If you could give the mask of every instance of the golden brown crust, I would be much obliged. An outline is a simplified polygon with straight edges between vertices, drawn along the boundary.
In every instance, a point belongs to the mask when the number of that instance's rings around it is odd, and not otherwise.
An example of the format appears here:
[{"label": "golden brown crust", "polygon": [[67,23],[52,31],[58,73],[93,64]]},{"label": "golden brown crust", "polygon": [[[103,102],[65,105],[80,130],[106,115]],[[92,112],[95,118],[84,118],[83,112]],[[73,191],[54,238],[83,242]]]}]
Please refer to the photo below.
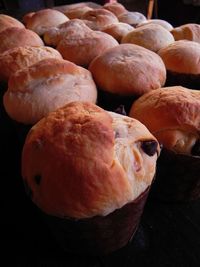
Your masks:
[{"label": "golden brown crust", "polygon": [[87,12],[83,14],[84,15],[80,18],[83,20],[89,21],[89,22],[88,26],[94,30],[100,30],[105,27],[111,24],[119,22],[117,18],[113,13],[108,10],[102,8],[100,9],[95,9]]},{"label": "golden brown crust", "polygon": [[7,112],[12,119],[25,124],[33,124],[45,116],[51,111],[68,103],[77,100],[96,102],[97,92],[95,84],[89,71],[74,64],[68,61],[60,59],[49,58],[40,61],[29,67],[15,73],[9,78],[8,89],[4,95],[4,105]]},{"label": "golden brown crust", "polygon": [[161,49],[158,53],[163,60],[165,64],[167,70],[174,72],[186,74],[200,74],[200,44],[192,41],[182,40],[178,40],[180,41],[176,41],[168,46],[168,47]]},{"label": "golden brown crust", "polygon": [[76,7],[72,9],[67,10],[63,13],[70,19],[80,19],[83,15],[84,14],[88,11],[93,10],[92,8],[88,6],[86,6],[78,7],[80,6]]},{"label": "golden brown crust", "polygon": [[23,28],[11,27],[13,28],[8,28],[1,32],[0,33],[0,53],[2,53],[8,50],[16,47],[27,46],[43,46],[44,44],[42,40],[35,32]]},{"label": "golden brown crust", "polygon": [[108,10],[110,11],[117,16],[117,17],[126,12],[127,12],[126,8],[121,4],[117,2],[112,2],[114,3],[108,3],[104,4],[103,8]]},{"label": "golden brown crust", "polygon": [[23,24],[21,22],[14,18],[10,16],[4,14],[0,14],[0,32],[8,28],[12,27],[25,28]]},{"label": "golden brown crust", "polygon": [[163,27],[169,31],[171,31],[173,28],[173,26],[168,22],[164,20],[158,19],[149,19],[151,20],[147,20],[137,25],[137,27],[138,27],[148,24],[154,24],[159,25]]},{"label": "golden brown crust", "polygon": [[39,35],[42,35],[46,32],[45,31],[52,27],[55,27],[69,20],[64,14],[56,10],[50,9],[46,9],[35,12],[32,16],[31,15],[28,19],[26,27],[31,30],[35,32]]},{"label": "golden brown crust", "polygon": [[121,95],[141,95],[146,92],[160,87],[165,84],[166,76],[166,70],[164,64],[159,56],[153,52],[142,47],[132,44],[122,44],[111,49],[110,49],[98,57],[97,57],[90,63],[89,69],[92,73],[95,81],[98,86],[105,91]]},{"label": "golden brown crust", "polygon": [[171,29],[171,33],[173,34],[175,40],[187,40],[194,41],[200,43],[200,25],[198,24],[191,23],[189,24],[182,25],[179,27],[177,27],[172,30]]},{"label": "golden brown crust", "polygon": [[1,54],[0,55],[0,80],[7,81],[8,81],[10,75],[19,70],[30,66],[43,59],[48,58],[53,58],[62,59],[62,57],[58,51],[50,47],[45,46],[37,47],[30,46],[26,46],[24,47],[19,47],[11,49]]},{"label": "golden brown crust", "polygon": [[117,40],[120,44],[122,38],[134,29],[135,28],[130,25],[126,23],[119,22],[114,24],[109,25],[102,29],[103,32],[107,33]]},{"label": "golden brown crust", "polygon": [[[97,106],[83,102],[73,102],[60,109],[50,114],[33,127],[27,138],[23,149],[22,162],[22,175],[32,192],[32,199],[44,212],[61,217],[84,218],[107,214],[131,201],[135,198],[133,181],[128,178],[120,162],[115,155],[115,141],[114,130],[112,125],[113,119],[109,114]],[[134,132],[129,136],[130,140],[128,146],[131,150],[132,145],[143,137],[147,140],[156,140],[143,125],[137,121],[127,117],[129,126],[135,128],[137,133],[135,137]],[[149,179],[151,184],[155,170],[157,156],[156,154],[150,158],[152,170]],[[141,186],[144,181],[140,179]],[[130,167],[134,166],[134,162]],[[140,195],[141,191],[137,193]]]},{"label": "golden brown crust", "polygon": [[119,16],[118,17],[119,21],[125,23],[129,24],[134,27],[136,27],[138,24],[143,22],[146,21],[146,17],[141,13],[137,12],[133,12],[127,11],[129,12],[124,13]]},{"label": "golden brown crust", "polygon": [[96,57],[102,54],[107,50],[114,47],[118,46],[118,42],[111,36],[103,32],[96,32],[91,30],[89,31],[83,32],[83,31],[80,33],[76,32],[71,34],[68,34],[65,38],[60,41],[56,49],[60,52],[64,59],[68,60],[75,63],[76,64],[81,66],[88,67],[91,61]]},{"label": "golden brown crust", "polygon": [[175,86],[171,87],[161,88],[156,90],[148,93],[144,95],[134,102],[130,111],[130,116],[135,118],[141,121],[158,139],[162,143],[169,149],[179,150],[179,152],[185,152],[190,153],[191,147],[200,136],[200,91],[196,90],[192,90],[179,86]]},{"label": "golden brown crust", "polygon": [[152,24],[149,24],[142,26],[130,32],[126,35],[122,39],[121,43],[131,43],[142,46],[146,48],[155,52],[165,47],[174,42],[174,39],[172,34],[167,30],[161,26],[159,25]]}]

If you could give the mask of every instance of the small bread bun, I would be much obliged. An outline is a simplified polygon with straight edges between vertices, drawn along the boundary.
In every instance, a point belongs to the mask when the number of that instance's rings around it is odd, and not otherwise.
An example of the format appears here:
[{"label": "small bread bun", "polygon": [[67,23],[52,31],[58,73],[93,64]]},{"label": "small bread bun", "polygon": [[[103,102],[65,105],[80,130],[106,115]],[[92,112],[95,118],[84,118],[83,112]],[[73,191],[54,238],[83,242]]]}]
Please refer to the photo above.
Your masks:
[{"label": "small bread bun", "polygon": [[2,14],[0,14],[0,32],[8,28],[12,27],[25,28],[23,24],[21,22],[14,18],[10,16]]},{"label": "small bread bun", "polygon": [[175,40],[184,40],[182,39],[193,41],[200,43],[200,25],[198,24],[194,24],[190,23],[192,24],[186,24],[179,27],[174,28],[171,32],[173,35]]},{"label": "small bread bun", "polygon": [[103,8],[106,9],[110,11],[117,16],[117,17],[126,12],[127,12],[126,8],[121,4],[117,2],[110,2],[112,3],[108,3],[104,4]]},{"label": "small bread bun", "polygon": [[[90,218],[98,215],[105,216],[135,199],[142,194],[151,183],[155,174],[156,162],[159,151],[158,143],[154,136],[137,120],[113,113],[109,113],[94,104],[83,102],[73,102],[53,112],[47,117],[43,119],[32,128],[28,135],[23,149],[22,162],[22,175],[25,183],[31,192],[33,202],[43,211],[48,214],[64,218]],[[146,153],[144,148],[147,143],[152,145],[153,149],[152,153]]]},{"label": "small bread bun", "polygon": [[35,13],[36,12],[30,12],[26,14],[25,14],[22,19],[23,22],[26,26],[27,24],[30,19]]},{"label": "small bread bun", "polygon": [[133,103],[130,113],[130,116],[137,119],[143,123],[164,147],[178,153],[191,154],[194,146],[200,139],[200,91],[196,90],[192,90],[179,86],[161,88],[145,94]]},{"label": "small bread bun", "polygon": [[166,70],[163,62],[159,56],[155,53],[140,46],[132,44],[122,44],[118,46],[110,49],[94,59],[90,64],[89,68],[93,75],[95,81],[98,86],[103,90],[110,93],[121,95],[128,95],[126,96],[134,95],[138,96],[144,93],[158,88],[164,85],[166,77]]},{"label": "small bread bun", "polygon": [[25,69],[17,71],[9,78],[8,89],[4,95],[3,102],[4,100],[4,106],[9,116],[14,120],[23,124],[34,124],[50,112],[68,103],[76,100],[96,102],[97,92],[95,84],[89,71],[65,60],[49,58],[38,62]]},{"label": "small bread bun", "polygon": [[124,13],[119,16],[118,17],[119,21],[125,23],[129,24],[134,27],[135,27],[140,23],[146,21],[146,17],[141,13],[137,12],[128,12]]},{"label": "small bread bun", "polygon": [[75,63],[76,64],[81,66],[88,67],[92,60],[103,53],[107,50],[111,48],[115,47],[119,45],[117,41],[111,36],[103,32],[96,32],[91,30],[89,31],[84,31],[80,32],[82,33],[74,32],[65,36],[65,38],[60,41],[56,49],[60,52],[64,59],[68,60]]},{"label": "small bread bun", "polygon": [[58,26],[58,25],[63,23],[69,20],[64,14],[56,10],[50,9],[45,9],[36,12],[33,14],[27,19],[25,20],[27,21],[26,28],[27,28],[35,32],[39,35],[43,35],[45,31],[52,27]]},{"label": "small bread bun", "polygon": [[41,38],[34,32],[30,30],[23,28],[11,27],[13,28],[8,28],[1,32],[0,33],[0,53],[2,53],[8,50],[16,47],[29,46],[43,46],[44,44]]},{"label": "small bread bun", "polygon": [[163,60],[165,64],[167,70],[178,73],[187,74],[200,74],[200,44],[195,42],[184,40],[179,40],[181,41],[176,41],[165,48],[161,49],[158,53]]},{"label": "small bread bun", "polygon": [[109,25],[102,29],[102,31],[110,35],[114,38],[120,43],[123,37],[133,30],[134,28],[130,25],[126,23],[118,22],[120,23],[117,23]]},{"label": "small bread bun", "polygon": [[78,7],[80,6],[76,7],[72,9],[67,10],[63,13],[70,19],[80,19],[83,15],[84,14],[88,11],[94,10],[92,8],[88,6],[86,6]]},{"label": "small bread bun", "polygon": [[164,20],[158,19],[149,19],[151,20],[147,20],[137,25],[137,27],[138,27],[148,24],[154,24],[159,25],[163,27],[169,31],[171,31],[173,28],[173,26],[168,22]]},{"label": "small bread bun", "polygon": [[133,30],[123,37],[121,43],[131,43],[142,46],[146,48],[155,52],[156,52],[162,48],[163,48],[174,42],[174,39],[172,34],[167,30],[161,26],[160,25],[152,24],[148,24],[137,28]]},{"label": "small bread bun", "polygon": [[44,46],[36,47],[27,46],[23,47],[19,47],[11,49],[1,54],[0,55],[0,81],[8,81],[9,77],[15,72],[19,70],[30,66],[43,59],[48,58],[53,58],[62,59],[62,57],[58,51],[50,47]]},{"label": "small bread bun", "polygon": [[53,27],[47,31],[45,32],[44,37],[43,36],[45,42],[47,45],[56,46],[58,45],[60,41],[66,37],[71,36],[75,36],[75,35],[79,36],[83,35],[87,32],[91,32],[91,30],[82,20],[78,19],[73,19],[61,24],[57,27]]},{"label": "small bread bun", "polygon": [[[115,23],[119,22],[116,16],[111,12],[105,9],[101,8],[102,9],[95,9],[87,12],[83,14],[84,15],[80,18],[85,21],[85,22],[91,29],[96,30],[100,30],[109,25]],[[87,20],[89,23],[87,24]]]}]

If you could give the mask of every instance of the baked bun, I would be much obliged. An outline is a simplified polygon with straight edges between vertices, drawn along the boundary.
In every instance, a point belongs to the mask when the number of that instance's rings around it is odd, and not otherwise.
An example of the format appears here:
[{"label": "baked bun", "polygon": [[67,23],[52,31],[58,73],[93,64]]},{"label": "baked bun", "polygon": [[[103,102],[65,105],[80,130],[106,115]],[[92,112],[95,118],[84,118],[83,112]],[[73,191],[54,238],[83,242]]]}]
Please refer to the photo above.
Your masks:
[{"label": "baked bun", "polygon": [[196,90],[192,90],[179,86],[161,88],[146,94],[141,97],[133,103],[130,113],[130,116],[137,119],[143,123],[164,147],[177,153],[189,154],[193,154],[193,150],[197,145],[200,145],[200,91]]},{"label": "baked bun", "polygon": [[114,38],[120,43],[122,38],[134,29],[135,28],[130,25],[126,23],[118,22],[120,23],[117,23],[109,25],[102,29],[102,31],[110,35]]},{"label": "baked bun", "polygon": [[96,57],[100,55],[109,49],[115,47],[119,45],[117,41],[111,36],[103,32],[96,32],[91,30],[89,31],[86,30],[85,33],[83,30],[81,33],[75,32],[69,34],[58,43],[57,50],[60,52],[64,59],[68,60],[75,63],[76,64],[81,66],[88,67],[91,61]]},{"label": "baked bun", "polygon": [[19,47],[11,49],[1,54],[0,55],[0,81],[8,81],[9,77],[15,72],[19,70],[30,66],[43,59],[48,58],[53,58],[62,59],[62,57],[58,51],[50,47],[44,46],[36,47],[27,46],[23,47]]},{"label": "baked bun", "polygon": [[179,27],[174,28],[171,32],[173,35],[175,40],[184,40],[182,39],[193,41],[200,43],[200,25],[198,24],[194,24],[190,23],[192,24],[186,24]]},{"label": "baked bun", "polygon": [[21,22],[14,18],[10,16],[4,14],[0,14],[0,32],[8,28],[12,27],[25,28],[23,24]]},{"label": "baked bun", "polygon": [[161,26],[159,25],[152,24],[149,24],[142,26],[133,30],[126,35],[122,38],[121,43],[131,43],[142,46],[146,48],[155,52],[156,52],[162,48],[163,48],[174,42],[174,39],[172,34],[167,30]]},{"label": "baked bun", "polygon": [[49,58],[38,62],[30,67],[18,71],[11,76],[10,77],[8,85],[8,89],[4,95],[3,102],[4,100],[4,106],[9,116],[14,120],[23,124],[34,124],[50,112],[68,103],[76,100],[96,102],[97,92],[95,84],[89,71],[65,60]]},{"label": "baked bun", "polygon": [[137,27],[138,27],[148,24],[154,24],[159,25],[163,27],[169,31],[171,31],[173,28],[173,26],[168,22],[164,20],[158,19],[149,19],[151,20],[147,20],[137,25]]},{"label": "baked bun", "polygon": [[58,26],[58,25],[63,23],[69,20],[64,14],[56,10],[50,9],[45,9],[36,12],[33,14],[27,19],[25,20],[27,21],[26,28],[27,28],[35,32],[39,35],[43,35],[45,31],[52,27]]},{"label": "baked bun", "polygon": [[64,23],[59,25],[60,26],[50,28],[48,31],[46,31],[43,37],[46,44],[49,45],[53,46],[57,46],[58,44],[63,38],[74,35],[80,36],[85,34],[87,32],[91,32],[91,30],[82,20],[78,19],[73,19]]},{"label": "baked bun", "polygon": [[[156,162],[159,151],[158,143],[153,135],[139,121],[117,114],[107,112],[93,104],[84,102],[73,102],[51,113],[32,128],[28,135],[23,149],[22,162],[22,174],[25,184],[29,189],[34,203],[43,211],[48,214],[64,218],[74,218],[81,219],[89,218],[99,215],[104,216],[132,201],[142,194],[151,183],[155,173]],[[145,148],[148,143],[153,149],[150,154]]]},{"label": "baked bun", "polygon": [[134,27],[135,27],[140,23],[146,21],[146,17],[141,13],[137,12],[131,12],[127,11],[129,12],[124,13],[119,16],[118,17],[119,21],[125,23],[129,24]]},{"label": "baked bun", "polygon": [[63,13],[70,19],[80,19],[83,15],[84,14],[88,11],[94,10],[92,8],[88,6],[86,6],[78,7],[80,6],[76,7],[72,9],[67,10]]},{"label": "baked bun", "polygon": [[0,53],[2,53],[8,50],[16,47],[29,46],[43,46],[44,44],[41,38],[34,32],[30,30],[23,28],[11,27],[13,28],[8,28],[1,32],[0,33]]},{"label": "baked bun", "polygon": [[89,67],[90,70],[98,87],[107,92],[120,95],[125,95],[129,96],[134,95],[138,96],[144,93],[158,88],[164,85],[166,77],[166,70],[163,62],[159,56],[155,53],[140,46],[132,44],[122,44],[118,46],[110,49],[94,59],[91,63]]},{"label": "baked bun", "polygon": [[82,15],[81,19],[84,20],[88,27],[89,27],[94,30],[100,30],[105,27],[111,24],[119,22],[116,16],[111,12],[105,9],[101,8],[102,9],[95,9],[87,12]]},{"label": "baked bun", "polygon": [[106,9],[110,11],[118,17],[120,15],[126,12],[127,12],[126,8],[121,4],[117,2],[110,2],[112,3],[107,3],[103,5],[103,8]]}]

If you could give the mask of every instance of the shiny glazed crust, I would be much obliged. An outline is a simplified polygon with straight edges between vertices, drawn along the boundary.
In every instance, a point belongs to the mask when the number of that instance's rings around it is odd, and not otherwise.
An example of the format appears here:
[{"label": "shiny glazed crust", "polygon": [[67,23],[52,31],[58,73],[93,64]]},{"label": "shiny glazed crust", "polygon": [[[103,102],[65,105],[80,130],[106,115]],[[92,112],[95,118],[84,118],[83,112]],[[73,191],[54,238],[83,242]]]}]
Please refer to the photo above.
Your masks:
[{"label": "shiny glazed crust", "polygon": [[192,41],[184,40],[178,40],[180,41],[176,41],[165,48],[161,49],[158,53],[163,60],[165,64],[167,70],[174,72],[186,74],[200,74],[200,44]]},{"label": "shiny glazed crust", "polygon": [[146,92],[151,90],[156,89],[164,85],[166,78],[166,70],[163,62],[159,56],[155,53],[140,46],[132,44],[122,44],[118,46],[110,49],[94,59],[90,64],[89,68],[93,75],[95,81],[98,86],[103,90],[112,93],[122,95],[141,95]]},{"label": "shiny glazed crust", "polygon": [[45,32],[47,30],[52,27],[58,26],[58,25],[63,23],[69,20],[64,14],[59,11],[51,9],[45,9],[36,12],[31,16],[27,19],[27,23],[26,27],[31,30],[35,32],[39,35],[43,35]]},{"label": "shiny glazed crust", "polygon": [[[145,140],[156,140],[145,127],[138,121],[118,114],[108,113],[102,109],[90,103],[82,102],[73,102],[60,109],[50,114],[32,128],[27,138],[23,149],[22,164],[22,175],[27,186],[32,193],[32,200],[46,213],[60,217],[83,218],[92,217],[98,215],[106,215],[128,203],[140,196],[151,183],[155,172],[156,161],[159,150],[157,146],[157,152],[152,156],[148,156],[141,150],[140,143]],[[116,137],[116,132],[120,135]]]},{"label": "shiny glazed crust", "polygon": [[44,44],[41,38],[34,32],[30,30],[23,28],[11,27],[13,28],[8,28],[1,32],[0,33],[0,53],[2,53],[8,50],[16,47],[25,46],[43,46]]},{"label": "shiny glazed crust", "polygon": [[28,67],[43,59],[48,58],[53,58],[62,59],[62,57],[58,51],[50,47],[44,46],[36,47],[30,46],[27,46],[23,47],[19,47],[11,49],[1,54],[0,55],[0,80],[8,81],[9,78],[11,74],[12,74],[18,70]]},{"label": "shiny glazed crust", "polygon": [[192,90],[179,86],[175,86],[173,87],[160,88],[144,95],[134,102],[130,111],[130,116],[139,120],[151,131],[166,148],[174,150],[174,151],[190,155],[192,147],[200,137],[200,90]]},{"label": "shiny glazed crust", "polygon": [[96,86],[89,71],[74,64],[68,61],[50,58],[38,62],[32,66],[16,72],[9,78],[8,89],[4,95],[4,105],[7,112],[12,119],[25,124],[33,124],[45,116],[50,112],[70,102],[77,100],[96,102],[97,94]]}]

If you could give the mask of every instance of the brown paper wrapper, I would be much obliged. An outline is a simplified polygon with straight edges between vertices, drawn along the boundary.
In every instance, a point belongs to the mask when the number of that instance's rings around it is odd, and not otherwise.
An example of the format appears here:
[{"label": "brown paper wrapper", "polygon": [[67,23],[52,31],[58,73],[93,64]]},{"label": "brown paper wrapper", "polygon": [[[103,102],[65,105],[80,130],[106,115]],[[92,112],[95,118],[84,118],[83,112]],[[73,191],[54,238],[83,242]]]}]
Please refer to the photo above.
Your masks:
[{"label": "brown paper wrapper", "polygon": [[104,255],[115,251],[125,246],[130,242],[134,235],[136,231],[139,224],[140,220],[149,191],[148,187],[138,198],[122,207],[123,208],[118,209],[106,216],[96,216],[91,218],[75,220],[76,219],[64,218],[64,219],[56,217],[40,212],[55,238],[58,244],[65,250],[73,253],[95,255]]},{"label": "brown paper wrapper", "polygon": [[178,72],[167,71],[167,78],[165,86],[173,86],[180,85],[187,88],[193,89],[200,90],[200,74],[186,74],[176,73]]},{"label": "brown paper wrapper", "polygon": [[121,105],[123,105],[127,114],[129,114],[130,109],[133,103],[138,97],[134,96],[124,96],[110,93],[102,90],[98,90],[98,99],[97,104],[104,109],[109,111],[113,111],[113,112]]},{"label": "brown paper wrapper", "polygon": [[156,179],[152,185],[151,190],[150,197],[157,198],[164,201],[171,202],[175,201],[175,202],[179,201],[183,202],[200,199],[200,157],[198,156],[187,155],[181,154],[177,154],[167,149],[163,148],[159,157],[157,163]]}]

